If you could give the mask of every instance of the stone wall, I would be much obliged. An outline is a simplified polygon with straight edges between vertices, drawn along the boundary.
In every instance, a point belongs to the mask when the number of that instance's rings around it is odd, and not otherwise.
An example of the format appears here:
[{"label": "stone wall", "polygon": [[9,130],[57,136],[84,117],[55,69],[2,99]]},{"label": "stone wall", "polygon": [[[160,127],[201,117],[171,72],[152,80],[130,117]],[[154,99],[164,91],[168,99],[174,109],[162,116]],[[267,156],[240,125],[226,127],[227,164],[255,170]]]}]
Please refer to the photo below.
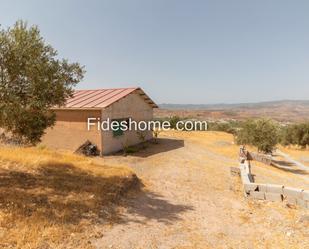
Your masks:
[{"label": "stone wall", "polygon": [[246,197],[259,200],[274,201],[278,201],[280,202],[285,201],[290,204],[297,205],[309,209],[309,190],[299,189],[281,185],[269,184],[255,183],[251,174],[249,161],[241,158],[239,167],[240,169],[240,175],[244,189],[244,193]]},{"label": "stone wall", "polygon": [[271,165],[272,163],[272,157],[269,155],[259,154],[261,153],[248,152],[248,155],[252,161],[253,160],[258,161],[268,165]]}]

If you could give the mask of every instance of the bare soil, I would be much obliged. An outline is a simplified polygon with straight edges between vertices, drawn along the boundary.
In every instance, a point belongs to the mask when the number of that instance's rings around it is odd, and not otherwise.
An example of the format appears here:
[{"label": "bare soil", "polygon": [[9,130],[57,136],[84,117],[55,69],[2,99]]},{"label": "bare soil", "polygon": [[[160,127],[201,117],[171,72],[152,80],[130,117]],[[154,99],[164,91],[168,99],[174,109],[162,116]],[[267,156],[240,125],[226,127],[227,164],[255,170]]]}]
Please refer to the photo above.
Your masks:
[{"label": "bare soil", "polygon": [[[115,248],[119,249],[144,248],[309,248],[309,211],[301,208],[288,206],[284,203],[248,200],[243,195],[239,178],[230,175],[230,167],[237,167],[237,160],[238,146],[234,145],[232,136],[225,133],[215,132],[179,132],[174,131],[161,134],[157,144],[150,144],[147,149],[126,157],[120,155],[110,156],[99,160],[108,165],[125,165],[131,167],[144,184],[143,191],[132,193],[126,205],[122,205],[121,215],[122,223],[97,227],[102,233],[102,237],[93,239],[91,243],[97,248]],[[304,188],[309,183],[302,173],[297,173],[265,165],[254,164],[253,168],[257,179]]]}]

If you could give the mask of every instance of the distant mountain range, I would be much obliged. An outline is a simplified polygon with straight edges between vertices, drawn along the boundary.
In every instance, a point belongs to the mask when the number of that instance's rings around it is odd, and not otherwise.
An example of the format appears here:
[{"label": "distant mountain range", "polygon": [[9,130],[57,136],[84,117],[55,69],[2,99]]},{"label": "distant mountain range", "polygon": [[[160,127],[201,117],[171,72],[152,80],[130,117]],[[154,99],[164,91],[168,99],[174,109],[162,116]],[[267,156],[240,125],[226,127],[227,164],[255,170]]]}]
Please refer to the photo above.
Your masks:
[{"label": "distant mountain range", "polygon": [[274,101],[251,103],[224,104],[202,104],[198,105],[190,104],[161,104],[159,109],[155,110],[155,117],[168,117],[176,115],[182,117],[188,117],[200,119],[214,120],[223,119],[236,119],[240,120],[243,119],[264,117],[286,122],[296,122],[309,121],[309,100],[283,100],[279,101]]},{"label": "distant mountain range", "polygon": [[273,107],[275,108],[287,106],[294,106],[309,107],[309,100],[281,100],[277,101],[268,101],[264,102],[246,103],[238,103],[228,104],[224,103],[212,104],[167,104],[163,103],[158,106],[163,109],[178,110],[216,110],[237,109],[246,109],[265,108],[269,108]]}]

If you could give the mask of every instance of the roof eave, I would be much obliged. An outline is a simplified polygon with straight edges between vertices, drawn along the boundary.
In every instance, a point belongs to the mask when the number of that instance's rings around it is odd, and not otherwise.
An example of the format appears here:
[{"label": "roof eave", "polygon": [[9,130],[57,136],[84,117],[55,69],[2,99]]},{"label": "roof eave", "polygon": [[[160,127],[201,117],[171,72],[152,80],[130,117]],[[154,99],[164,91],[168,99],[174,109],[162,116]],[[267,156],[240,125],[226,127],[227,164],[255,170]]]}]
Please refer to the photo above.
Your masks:
[{"label": "roof eave", "polygon": [[144,98],[145,102],[151,106],[153,108],[159,108],[159,107],[145,92],[139,87],[137,88],[132,92],[137,91],[139,91],[139,95]]},{"label": "roof eave", "polygon": [[63,110],[101,110],[105,108],[97,107],[84,107],[80,108],[70,107],[55,107],[50,109],[54,111]]}]

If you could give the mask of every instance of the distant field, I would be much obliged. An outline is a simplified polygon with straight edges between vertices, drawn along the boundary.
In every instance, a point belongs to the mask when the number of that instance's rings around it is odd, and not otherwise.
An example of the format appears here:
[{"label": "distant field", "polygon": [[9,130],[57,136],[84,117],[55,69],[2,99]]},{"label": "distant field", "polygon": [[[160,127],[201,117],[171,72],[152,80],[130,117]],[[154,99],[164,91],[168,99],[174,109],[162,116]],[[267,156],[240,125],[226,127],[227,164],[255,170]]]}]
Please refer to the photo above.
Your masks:
[{"label": "distant field", "polygon": [[271,102],[247,104],[218,105],[171,105],[167,104],[161,105],[159,109],[155,111],[155,117],[159,118],[164,117],[176,115],[183,117],[188,117],[200,119],[208,119],[212,120],[223,119],[236,119],[240,120],[248,118],[265,117],[272,118],[279,121],[290,122],[300,122],[309,120],[309,106],[308,101],[280,101],[276,102]]}]

